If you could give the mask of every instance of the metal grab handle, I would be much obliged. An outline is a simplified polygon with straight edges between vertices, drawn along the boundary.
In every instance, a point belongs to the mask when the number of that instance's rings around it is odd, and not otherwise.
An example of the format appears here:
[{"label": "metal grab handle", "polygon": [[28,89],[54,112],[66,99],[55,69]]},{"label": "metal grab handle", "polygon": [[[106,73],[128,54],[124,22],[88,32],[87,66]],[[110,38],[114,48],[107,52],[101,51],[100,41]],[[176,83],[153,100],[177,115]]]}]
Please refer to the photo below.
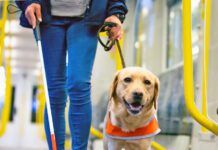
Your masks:
[{"label": "metal grab handle", "polygon": [[183,35],[183,48],[184,68],[184,89],[185,101],[186,107],[189,112],[194,119],[203,126],[215,134],[218,135],[218,124],[214,121],[206,117],[205,115],[201,114],[195,104],[194,99],[194,89],[193,72],[193,68],[192,49],[191,30],[191,1],[189,0],[183,0],[182,4],[183,10]]}]

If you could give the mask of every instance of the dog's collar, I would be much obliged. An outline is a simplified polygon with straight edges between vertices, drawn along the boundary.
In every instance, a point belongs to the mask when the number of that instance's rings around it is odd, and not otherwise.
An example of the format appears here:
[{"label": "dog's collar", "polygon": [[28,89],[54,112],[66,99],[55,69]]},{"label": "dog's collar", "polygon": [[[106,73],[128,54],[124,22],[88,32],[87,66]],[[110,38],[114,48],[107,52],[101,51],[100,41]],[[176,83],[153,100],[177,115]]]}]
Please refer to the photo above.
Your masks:
[{"label": "dog's collar", "polygon": [[156,135],[161,131],[159,127],[158,122],[156,116],[152,116],[148,121],[148,122],[145,126],[138,128],[134,131],[126,132],[122,131],[122,129],[120,127],[116,126],[111,123],[110,114],[110,112],[106,123],[106,136],[110,138],[116,139],[127,140],[135,140],[144,139],[155,136]]}]

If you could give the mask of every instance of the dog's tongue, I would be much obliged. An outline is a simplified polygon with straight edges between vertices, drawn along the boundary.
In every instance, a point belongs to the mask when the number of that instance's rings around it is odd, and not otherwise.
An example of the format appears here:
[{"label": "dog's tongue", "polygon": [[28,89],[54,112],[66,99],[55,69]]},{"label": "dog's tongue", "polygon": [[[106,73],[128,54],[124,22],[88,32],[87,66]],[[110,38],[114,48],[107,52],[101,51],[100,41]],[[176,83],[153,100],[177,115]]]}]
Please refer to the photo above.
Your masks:
[{"label": "dog's tongue", "polygon": [[140,103],[132,103],[130,106],[131,110],[136,111],[140,111],[140,110],[142,107]]}]

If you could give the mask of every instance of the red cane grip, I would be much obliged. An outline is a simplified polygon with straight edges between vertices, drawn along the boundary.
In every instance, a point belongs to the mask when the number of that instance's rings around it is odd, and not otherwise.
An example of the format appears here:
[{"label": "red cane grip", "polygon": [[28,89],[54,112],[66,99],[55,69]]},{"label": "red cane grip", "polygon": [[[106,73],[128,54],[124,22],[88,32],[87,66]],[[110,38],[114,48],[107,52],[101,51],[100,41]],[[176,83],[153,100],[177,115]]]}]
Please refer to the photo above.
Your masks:
[{"label": "red cane grip", "polygon": [[56,143],[55,135],[53,134],[51,134],[51,138],[52,146],[52,150],[57,150]]}]

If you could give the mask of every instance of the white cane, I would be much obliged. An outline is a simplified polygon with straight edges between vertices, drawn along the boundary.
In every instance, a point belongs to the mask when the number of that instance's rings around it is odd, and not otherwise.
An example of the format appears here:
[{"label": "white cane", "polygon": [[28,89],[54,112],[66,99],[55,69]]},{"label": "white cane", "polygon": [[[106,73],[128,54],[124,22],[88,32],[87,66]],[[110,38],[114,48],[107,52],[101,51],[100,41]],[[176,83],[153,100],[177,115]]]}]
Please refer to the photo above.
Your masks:
[{"label": "white cane", "polygon": [[55,136],[53,123],[51,109],[49,95],[48,91],[46,75],[45,70],[44,61],[42,51],[41,39],[40,30],[39,24],[37,24],[36,29],[35,27],[34,32],[37,42],[39,54],[41,65],[42,72],[43,78],[43,83],[45,92],[46,102],[47,111],[49,124],[50,130],[51,139],[52,145],[52,150],[57,150],[56,145],[56,141]]}]

